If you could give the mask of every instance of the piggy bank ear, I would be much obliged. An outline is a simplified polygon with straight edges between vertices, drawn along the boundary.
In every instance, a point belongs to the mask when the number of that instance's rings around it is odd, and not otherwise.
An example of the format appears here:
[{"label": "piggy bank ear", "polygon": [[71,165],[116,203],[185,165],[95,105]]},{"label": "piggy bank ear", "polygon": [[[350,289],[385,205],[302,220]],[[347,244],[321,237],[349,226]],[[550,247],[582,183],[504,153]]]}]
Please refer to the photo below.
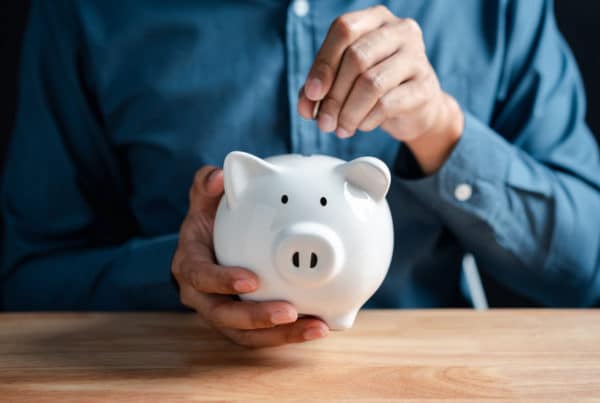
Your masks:
[{"label": "piggy bank ear", "polygon": [[354,186],[365,191],[376,201],[384,199],[389,189],[391,178],[390,172],[386,164],[374,157],[361,157],[340,165],[336,168],[340,171],[344,178]]},{"label": "piggy bank ear", "polygon": [[239,201],[253,179],[257,177],[277,172],[277,167],[253,155],[244,152],[234,151],[227,155],[224,162],[224,189],[227,202],[230,208],[234,208],[238,205]]}]

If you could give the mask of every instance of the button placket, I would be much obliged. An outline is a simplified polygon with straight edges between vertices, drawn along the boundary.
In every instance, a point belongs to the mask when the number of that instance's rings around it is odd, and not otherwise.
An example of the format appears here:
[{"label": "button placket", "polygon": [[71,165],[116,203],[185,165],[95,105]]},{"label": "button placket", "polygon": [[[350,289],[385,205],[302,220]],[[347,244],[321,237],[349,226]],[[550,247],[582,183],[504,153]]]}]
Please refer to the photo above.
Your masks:
[{"label": "button placket", "polygon": [[293,3],[293,10],[297,17],[304,17],[309,13],[310,9],[310,5],[308,1],[309,0],[295,0]]},{"label": "button placket", "polygon": [[290,128],[292,153],[311,154],[319,151],[318,142],[318,133],[315,129],[316,125],[314,121],[303,119],[297,112],[298,93],[304,82],[312,63],[312,57],[314,53],[313,44],[313,30],[309,16],[310,6],[308,0],[295,0],[288,9],[286,32],[287,62],[288,69],[287,73],[290,119]]}]

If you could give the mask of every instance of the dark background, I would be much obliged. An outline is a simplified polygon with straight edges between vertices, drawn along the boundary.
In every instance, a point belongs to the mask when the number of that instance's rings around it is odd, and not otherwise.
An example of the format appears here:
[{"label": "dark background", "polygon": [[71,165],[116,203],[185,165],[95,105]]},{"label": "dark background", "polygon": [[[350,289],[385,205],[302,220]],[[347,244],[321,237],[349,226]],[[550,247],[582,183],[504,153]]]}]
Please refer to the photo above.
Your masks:
[{"label": "dark background", "polygon": [[[555,0],[558,24],[574,52],[583,76],[588,97],[588,105],[587,120],[600,142],[600,45],[596,44],[600,37],[600,2],[581,0]],[[20,46],[30,0],[0,0],[0,168],[6,152],[6,144],[12,128],[15,110],[17,77]],[[517,296],[495,283],[483,273],[481,273],[488,298],[491,306],[532,306],[531,302]]]}]

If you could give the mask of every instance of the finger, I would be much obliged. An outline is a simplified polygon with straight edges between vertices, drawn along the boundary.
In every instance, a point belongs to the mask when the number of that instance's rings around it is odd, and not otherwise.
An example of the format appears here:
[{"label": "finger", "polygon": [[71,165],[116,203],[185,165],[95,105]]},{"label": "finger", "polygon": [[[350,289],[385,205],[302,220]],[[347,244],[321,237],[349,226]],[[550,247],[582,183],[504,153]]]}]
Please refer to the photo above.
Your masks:
[{"label": "finger", "polygon": [[[384,25],[380,28],[366,34],[350,45],[345,51],[337,74],[332,87],[323,102],[319,119],[319,127],[324,131],[333,131],[337,126],[338,115],[344,102],[347,98],[354,83],[360,75],[398,51],[403,44],[404,33],[407,29],[404,23],[396,21]],[[325,126],[325,120],[330,121],[331,125]]]},{"label": "finger", "polygon": [[256,329],[273,327],[277,325],[291,323],[297,320],[298,314],[294,307],[289,303],[281,301],[256,302],[235,300],[230,296],[200,293],[188,286],[181,291],[181,303],[195,310],[212,325],[216,328],[245,329]]},{"label": "finger", "polygon": [[264,302],[244,301],[234,300],[226,297],[203,294],[201,297],[207,299],[204,302],[206,311],[203,313],[216,327],[221,328],[241,329],[245,330],[252,329],[270,328],[279,325],[296,322],[298,314],[295,308],[287,302],[283,301],[268,301]]},{"label": "finger", "polygon": [[432,95],[438,85],[434,74],[422,80],[411,80],[393,89],[380,98],[375,105],[359,125],[359,129],[365,131],[370,131],[383,124],[386,120],[401,117],[408,114],[424,105]]},{"label": "finger", "polygon": [[250,348],[271,347],[292,343],[299,343],[324,337],[328,335],[329,330],[326,324],[319,319],[307,318],[302,318],[291,324],[278,326],[269,329],[247,330],[243,330],[221,329],[222,333],[236,343]]},{"label": "finger", "polygon": [[196,212],[206,214],[213,215],[221,198],[224,189],[223,170],[212,166],[205,166],[196,172],[190,191],[190,213]]},{"label": "finger", "polygon": [[380,5],[340,16],[332,24],[321,47],[316,56],[307,78],[304,91],[308,99],[315,101],[320,100],[328,93],[332,85],[343,54],[347,47],[363,35],[396,18],[386,7]]},{"label": "finger", "polygon": [[221,266],[209,261],[205,256],[198,257],[192,253],[188,253],[181,263],[182,271],[181,277],[197,291],[201,292],[217,294],[237,294],[255,291],[258,287],[259,283],[258,277],[252,271],[239,267],[233,267]]},{"label": "finger", "polygon": [[409,52],[404,52],[400,51],[360,75],[356,80],[352,88],[339,113],[337,134],[341,137],[348,137],[352,135],[367,115],[376,104],[379,99],[391,90],[401,84],[414,78],[419,68],[417,64],[418,60]]}]

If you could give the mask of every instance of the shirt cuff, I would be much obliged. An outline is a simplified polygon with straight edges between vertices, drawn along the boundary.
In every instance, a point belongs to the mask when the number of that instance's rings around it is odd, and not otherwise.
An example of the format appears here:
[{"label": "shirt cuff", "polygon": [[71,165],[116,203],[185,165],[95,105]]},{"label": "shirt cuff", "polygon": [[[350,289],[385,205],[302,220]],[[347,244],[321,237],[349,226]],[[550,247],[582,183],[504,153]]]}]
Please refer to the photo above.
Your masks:
[{"label": "shirt cuff", "polygon": [[[514,152],[513,147],[486,125],[465,111],[465,125],[461,138],[442,167],[432,175],[415,179],[410,179],[416,175],[407,175],[405,170],[397,170],[398,166],[406,166],[406,163],[396,164],[394,175],[394,181],[410,191],[422,202],[438,212],[451,228],[466,227],[480,223],[482,219],[488,221],[494,219],[503,204],[499,198],[505,197],[500,190],[504,188],[509,168]],[[400,154],[398,160],[407,158]]]}]

